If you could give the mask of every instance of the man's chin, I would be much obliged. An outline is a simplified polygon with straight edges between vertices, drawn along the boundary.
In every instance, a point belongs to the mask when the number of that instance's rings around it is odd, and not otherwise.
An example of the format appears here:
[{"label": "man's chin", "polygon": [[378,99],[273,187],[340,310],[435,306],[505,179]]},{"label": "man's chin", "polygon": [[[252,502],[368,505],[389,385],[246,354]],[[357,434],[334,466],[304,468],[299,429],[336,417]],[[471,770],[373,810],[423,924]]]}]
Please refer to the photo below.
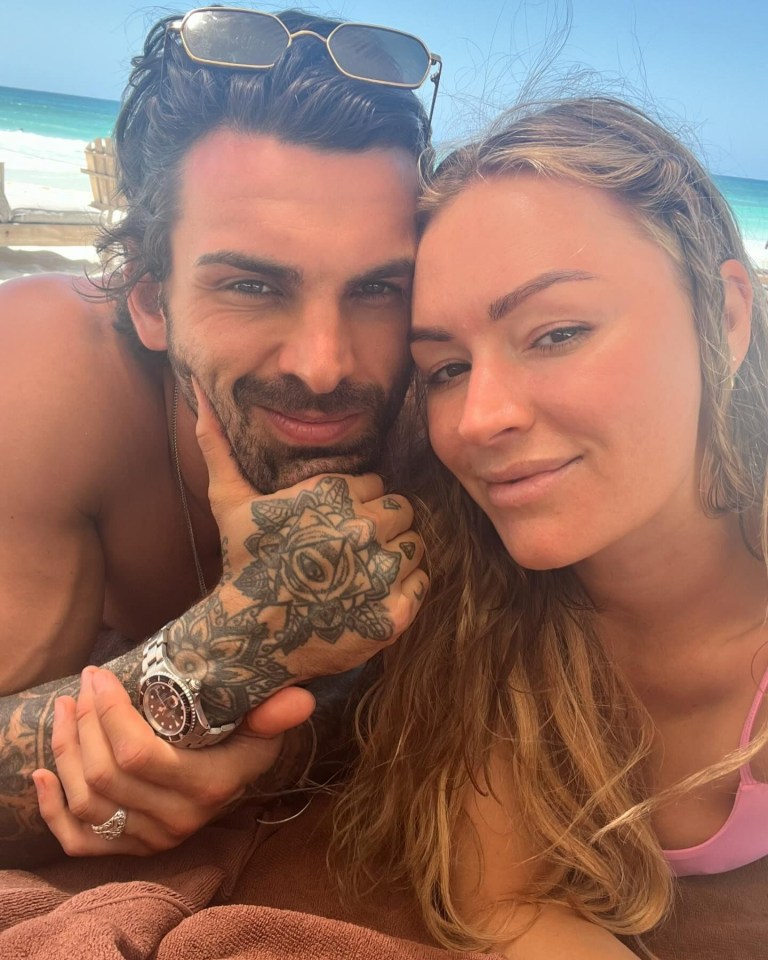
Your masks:
[{"label": "man's chin", "polygon": [[263,493],[274,493],[280,490],[285,489],[320,474],[351,474],[356,475],[374,470],[376,465],[372,456],[360,454],[343,454],[345,455],[313,457],[309,459],[295,460],[280,466],[276,477],[266,485],[272,489],[267,489],[262,482],[261,489]]}]

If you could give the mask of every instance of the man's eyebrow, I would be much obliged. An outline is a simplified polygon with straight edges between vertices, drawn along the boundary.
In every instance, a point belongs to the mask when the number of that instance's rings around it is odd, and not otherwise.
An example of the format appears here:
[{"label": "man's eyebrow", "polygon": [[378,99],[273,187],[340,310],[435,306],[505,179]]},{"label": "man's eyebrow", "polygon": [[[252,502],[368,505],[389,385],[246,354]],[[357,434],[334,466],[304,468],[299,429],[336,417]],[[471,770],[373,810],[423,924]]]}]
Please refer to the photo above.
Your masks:
[{"label": "man's eyebrow", "polygon": [[[522,304],[528,298],[558,283],[595,279],[594,275],[580,270],[556,270],[543,273],[492,302],[488,308],[489,319],[494,322],[500,319]],[[409,343],[415,343],[424,341],[437,342],[450,342],[455,336],[447,330],[439,327],[413,327],[409,334]]]},{"label": "man's eyebrow", "polygon": [[543,273],[521,285],[508,293],[493,301],[488,308],[489,319],[494,322],[502,318],[517,308],[526,300],[532,296],[556,284],[567,282],[595,279],[594,275],[580,270],[554,270]]},{"label": "man's eyebrow", "polygon": [[222,250],[201,255],[195,262],[195,266],[218,265],[225,265],[253,273],[265,275],[281,280],[294,286],[299,286],[303,280],[303,275],[301,271],[294,267],[266,258],[255,257],[235,251]]},{"label": "man's eyebrow", "polygon": [[394,259],[374,266],[360,274],[351,277],[347,285],[350,289],[354,289],[362,285],[386,278],[398,278],[412,280],[415,265],[413,258],[403,257]]}]

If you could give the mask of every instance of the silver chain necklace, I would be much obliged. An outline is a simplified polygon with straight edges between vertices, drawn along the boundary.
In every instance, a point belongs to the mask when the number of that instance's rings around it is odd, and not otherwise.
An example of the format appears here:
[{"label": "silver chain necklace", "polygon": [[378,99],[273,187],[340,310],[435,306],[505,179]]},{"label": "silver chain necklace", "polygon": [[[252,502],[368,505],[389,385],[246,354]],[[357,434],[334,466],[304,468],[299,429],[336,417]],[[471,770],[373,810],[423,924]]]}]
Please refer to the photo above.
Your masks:
[{"label": "silver chain necklace", "polygon": [[178,382],[174,380],[174,385],[172,407],[171,432],[172,452],[180,498],[188,533],[188,537],[194,562],[201,597],[206,596],[207,590],[197,549],[194,531],[190,514],[187,497],[182,475],[178,449],[177,426],[179,391]]}]

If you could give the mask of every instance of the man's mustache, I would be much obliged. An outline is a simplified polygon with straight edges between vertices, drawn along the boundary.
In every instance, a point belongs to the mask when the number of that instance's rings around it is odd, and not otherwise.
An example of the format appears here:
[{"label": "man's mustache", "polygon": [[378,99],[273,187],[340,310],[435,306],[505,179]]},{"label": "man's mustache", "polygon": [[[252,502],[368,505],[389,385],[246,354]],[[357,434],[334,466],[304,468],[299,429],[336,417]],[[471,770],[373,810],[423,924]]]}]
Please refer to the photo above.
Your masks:
[{"label": "man's mustache", "polygon": [[303,412],[314,412],[326,415],[346,414],[352,411],[378,409],[384,405],[386,398],[382,388],[372,384],[356,384],[342,380],[331,392],[320,394],[312,392],[301,379],[293,375],[267,380],[244,374],[233,385],[232,393],[236,406],[243,411],[255,406],[267,407],[288,415]]}]

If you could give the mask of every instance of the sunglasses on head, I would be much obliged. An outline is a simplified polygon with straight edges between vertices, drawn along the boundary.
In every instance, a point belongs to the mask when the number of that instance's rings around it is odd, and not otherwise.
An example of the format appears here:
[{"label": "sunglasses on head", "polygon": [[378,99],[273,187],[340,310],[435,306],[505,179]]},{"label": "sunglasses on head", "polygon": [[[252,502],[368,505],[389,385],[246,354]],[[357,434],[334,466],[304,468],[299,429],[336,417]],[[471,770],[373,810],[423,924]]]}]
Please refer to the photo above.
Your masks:
[{"label": "sunglasses on head", "polygon": [[[189,11],[182,20],[169,23],[166,29],[179,34],[185,52],[192,61],[207,65],[244,69],[263,70],[273,67],[297,37],[310,36],[325,44],[330,58],[341,74],[352,79],[404,89],[417,89],[429,78],[435,84],[428,117],[431,124],[442,68],[441,58],[430,52],[423,42],[415,36],[385,27],[358,23],[340,23],[326,37],[312,30],[304,29],[291,33],[276,15],[259,11],[224,7],[205,7]],[[432,66],[436,69],[430,78]]]}]

